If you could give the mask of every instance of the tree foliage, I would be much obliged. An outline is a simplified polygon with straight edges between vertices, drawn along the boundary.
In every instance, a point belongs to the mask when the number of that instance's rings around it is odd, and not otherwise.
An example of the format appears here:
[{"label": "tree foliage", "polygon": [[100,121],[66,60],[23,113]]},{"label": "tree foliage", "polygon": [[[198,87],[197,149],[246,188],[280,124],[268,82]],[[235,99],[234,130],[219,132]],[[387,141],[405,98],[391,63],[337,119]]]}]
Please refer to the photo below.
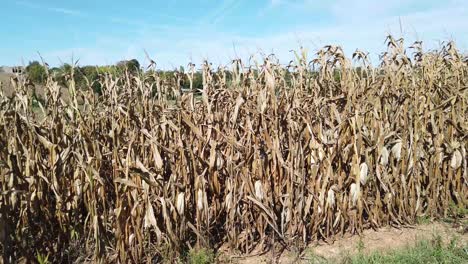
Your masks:
[{"label": "tree foliage", "polygon": [[37,61],[33,61],[29,63],[29,64],[26,68],[26,72],[28,76],[32,81],[36,83],[43,84],[45,81],[47,76],[45,67],[42,65]]},{"label": "tree foliage", "polygon": [[134,74],[138,73],[141,70],[139,61],[135,59],[130,59],[132,60],[124,60],[117,63],[117,68],[122,72],[128,71],[129,73]]},{"label": "tree foliage", "polygon": [[[123,60],[118,62],[114,65],[98,66],[93,66],[89,65],[83,66],[72,66],[71,64],[65,63],[59,67],[54,67],[49,69],[49,74],[60,86],[67,87],[70,85],[70,81],[73,80],[77,89],[86,89],[90,88],[97,93],[100,94],[102,88],[99,81],[102,75],[109,74],[117,77],[127,73],[134,75],[142,73],[146,76],[150,76],[152,71],[144,72],[142,70],[139,61],[135,59],[130,60]],[[43,84],[47,77],[46,68],[37,61],[32,61],[26,68],[26,72],[33,82]],[[174,81],[176,74],[185,72],[185,68],[181,67],[174,70],[157,70],[161,81],[165,81],[170,82]],[[192,87],[195,91],[203,88],[203,82],[202,73],[199,71],[195,71],[193,75],[193,82]],[[183,88],[189,88],[190,84],[189,77],[183,73],[180,83]]]}]

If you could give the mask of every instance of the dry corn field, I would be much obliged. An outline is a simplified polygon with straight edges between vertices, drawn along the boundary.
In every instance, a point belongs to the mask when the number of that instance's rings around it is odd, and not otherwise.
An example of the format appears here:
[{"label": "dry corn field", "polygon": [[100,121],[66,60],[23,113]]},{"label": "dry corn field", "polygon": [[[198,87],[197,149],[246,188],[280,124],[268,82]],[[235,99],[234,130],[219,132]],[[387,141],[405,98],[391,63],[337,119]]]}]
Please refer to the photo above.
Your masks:
[{"label": "dry corn field", "polygon": [[363,229],[414,224],[419,216],[444,217],[453,214],[453,208],[466,208],[468,196],[467,152],[468,144],[468,59],[450,41],[431,51],[423,52],[420,42],[406,48],[402,40],[388,37],[388,48],[376,66],[372,66],[365,53],[357,50],[349,59],[338,46],[326,46],[309,59],[304,49],[292,54],[290,65],[280,65],[274,55],[267,56],[260,62],[235,60],[226,67],[215,69],[208,62],[202,65],[204,87],[201,96],[191,93],[181,93],[180,79],[192,80],[195,69],[193,64],[184,72],[177,72],[171,80],[162,80],[156,71],[121,76],[101,75],[102,95],[95,95],[91,89],[76,89],[72,75],[69,79],[69,100],[62,100],[59,86],[51,76],[47,81],[44,102],[33,112],[32,86],[23,78],[11,79],[14,90],[13,96],[0,95],[0,247],[5,263],[20,259],[35,261],[38,255],[49,255],[49,260],[59,263],[79,261],[132,263],[172,261],[189,248],[196,247],[218,248],[224,244],[235,254],[247,254],[277,247],[302,247],[318,239],[330,241],[346,233],[359,234]]}]

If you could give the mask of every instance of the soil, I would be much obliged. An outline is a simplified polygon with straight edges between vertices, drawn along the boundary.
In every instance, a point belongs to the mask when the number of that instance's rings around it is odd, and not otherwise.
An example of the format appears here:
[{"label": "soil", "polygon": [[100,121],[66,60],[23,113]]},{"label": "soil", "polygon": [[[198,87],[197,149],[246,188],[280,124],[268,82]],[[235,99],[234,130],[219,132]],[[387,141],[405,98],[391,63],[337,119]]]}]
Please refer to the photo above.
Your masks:
[{"label": "soil", "polygon": [[387,227],[381,228],[378,230],[366,230],[360,235],[345,235],[332,243],[328,243],[321,241],[307,247],[303,252],[299,253],[289,251],[285,251],[280,255],[275,257],[271,252],[261,255],[240,257],[232,256],[223,258],[228,262],[233,263],[257,264],[258,263],[314,263],[313,259],[334,260],[341,259],[346,256],[357,254],[360,249],[362,253],[367,253],[379,251],[386,252],[384,251],[399,249],[409,246],[414,246],[417,241],[424,240],[429,240],[439,235],[444,243],[448,243],[454,238],[458,239],[458,243],[468,245],[468,233],[466,233],[466,225],[455,225],[450,223],[440,222],[434,222],[410,227],[401,228]]}]

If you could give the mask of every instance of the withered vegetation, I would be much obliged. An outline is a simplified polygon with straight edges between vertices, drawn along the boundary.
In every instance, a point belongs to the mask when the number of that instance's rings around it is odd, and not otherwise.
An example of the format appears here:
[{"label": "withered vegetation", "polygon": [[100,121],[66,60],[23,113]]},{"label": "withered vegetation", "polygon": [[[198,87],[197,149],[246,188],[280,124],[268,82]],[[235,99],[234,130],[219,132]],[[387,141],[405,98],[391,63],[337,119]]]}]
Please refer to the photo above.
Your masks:
[{"label": "withered vegetation", "polygon": [[223,244],[239,253],[260,252],[281,244],[283,248],[301,246],[318,239],[331,240],[345,233],[360,233],[363,229],[414,224],[419,216],[441,217],[455,214],[467,206],[468,60],[456,48],[453,42],[447,42],[436,50],[423,52],[421,42],[405,48],[402,39],[387,38],[388,49],[380,58],[379,65],[372,66],[365,53],[357,50],[349,60],[339,46],[325,46],[310,60],[302,48],[288,66],[280,65],[274,55],[266,56],[263,62],[234,60],[231,66],[215,69],[208,63],[203,64],[203,90],[200,95],[181,92],[180,79],[191,80],[196,66],[190,63],[186,73],[178,72],[171,81],[162,80],[157,71],[117,76],[101,74],[102,95],[95,95],[91,89],[76,89],[72,73],[67,80],[69,99],[63,100],[59,86],[52,76],[47,77],[44,100],[40,103],[33,98],[32,85],[24,78],[12,78],[13,96],[0,95],[0,245],[4,262],[21,259],[33,260],[42,255],[57,263],[80,261],[137,263],[175,259],[193,247],[217,248]]}]

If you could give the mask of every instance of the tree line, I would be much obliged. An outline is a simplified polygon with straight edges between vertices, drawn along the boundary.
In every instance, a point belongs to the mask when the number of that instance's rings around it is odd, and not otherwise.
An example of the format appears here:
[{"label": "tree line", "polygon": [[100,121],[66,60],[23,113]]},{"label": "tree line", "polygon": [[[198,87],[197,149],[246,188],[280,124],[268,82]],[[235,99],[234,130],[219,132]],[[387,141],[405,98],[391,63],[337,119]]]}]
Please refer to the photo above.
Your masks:
[{"label": "tree line", "polygon": [[[58,67],[49,68],[37,61],[31,61],[25,69],[25,72],[30,80],[37,84],[44,84],[47,79],[47,74],[53,77],[58,84],[66,87],[72,77],[77,88],[83,88],[90,87],[97,93],[101,93],[101,88],[100,77],[106,74],[111,74],[115,76],[120,76],[126,73],[135,76],[151,73],[152,71],[144,72],[138,60],[134,59],[117,62],[115,65],[97,66],[92,66],[88,65],[84,66],[73,66],[70,64],[66,63]],[[179,74],[184,72],[184,67],[179,67],[181,68],[168,71],[158,70],[159,76],[164,80],[169,80],[179,73]],[[203,85],[202,77],[202,73],[198,71],[194,73],[193,80],[192,89],[202,89]],[[189,87],[189,82],[187,78],[182,78],[181,83],[183,87]]]}]

